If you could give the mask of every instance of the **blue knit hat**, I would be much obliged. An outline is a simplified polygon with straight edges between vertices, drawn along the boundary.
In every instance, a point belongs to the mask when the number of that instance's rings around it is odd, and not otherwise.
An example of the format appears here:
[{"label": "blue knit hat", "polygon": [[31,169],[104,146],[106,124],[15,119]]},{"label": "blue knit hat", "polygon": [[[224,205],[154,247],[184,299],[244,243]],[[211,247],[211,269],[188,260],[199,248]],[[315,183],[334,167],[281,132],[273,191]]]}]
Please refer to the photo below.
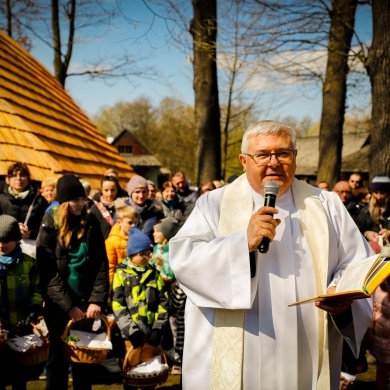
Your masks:
[{"label": "blue knit hat", "polygon": [[136,227],[132,227],[128,240],[127,249],[127,253],[130,257],[140,252],[148,250],[153,250],[153,244],[150,238],[146,235],[140,230]]}]

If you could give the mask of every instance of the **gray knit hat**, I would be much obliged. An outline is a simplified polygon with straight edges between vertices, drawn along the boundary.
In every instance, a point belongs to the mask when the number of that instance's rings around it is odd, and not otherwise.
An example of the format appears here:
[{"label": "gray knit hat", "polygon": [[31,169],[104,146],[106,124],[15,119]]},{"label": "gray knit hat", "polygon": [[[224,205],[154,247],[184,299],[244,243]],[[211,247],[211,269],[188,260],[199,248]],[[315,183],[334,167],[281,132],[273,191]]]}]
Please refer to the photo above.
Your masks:
[{"label": "gray knit hat", "polygon": [[9,215],[3,214],[4,215],[0,215],[0,242],[20,241],[22,237],[20,230],[18,221],[14,217]]},{"label": "gray knit hat", "polygon": [[134,190],[141,187],[146,189],[147,192],[148,190],[148,183],[146,179],[139,175],[132,176],[128,183],[126,188],[129,196],[131,196]]},{"label": "gray knit hat", "polygon": [[157,229],[164,235],[165,239],[169,240],[173,237],[175,236],[179,229],[179,224],[177,219],[173,217],[167,217],[157,222],[154,226]]}]

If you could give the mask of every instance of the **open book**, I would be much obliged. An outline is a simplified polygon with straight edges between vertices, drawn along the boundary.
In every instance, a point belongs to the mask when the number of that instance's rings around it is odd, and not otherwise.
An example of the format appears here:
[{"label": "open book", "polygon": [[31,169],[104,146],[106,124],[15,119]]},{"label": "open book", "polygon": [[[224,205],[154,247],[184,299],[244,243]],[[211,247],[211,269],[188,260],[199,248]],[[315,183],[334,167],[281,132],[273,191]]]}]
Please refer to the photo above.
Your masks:
[{"label": "open book", "polygon": [[292,303],[288,306],[292,306],[315,301],[354,299],[369,298],[375,290],[390,274],[390,261],[387,261],[385,256],[378,254],[362,260],[352,262],[347,266],[342,275],[336,288],[335,294],[325,294]]}]

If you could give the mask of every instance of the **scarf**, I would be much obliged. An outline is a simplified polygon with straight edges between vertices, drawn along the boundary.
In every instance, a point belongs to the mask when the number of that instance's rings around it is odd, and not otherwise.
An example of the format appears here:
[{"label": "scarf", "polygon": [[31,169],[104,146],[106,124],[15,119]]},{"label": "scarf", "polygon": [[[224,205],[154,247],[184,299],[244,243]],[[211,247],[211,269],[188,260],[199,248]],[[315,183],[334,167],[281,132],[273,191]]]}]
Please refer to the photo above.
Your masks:
[{"label": "scarf", "polygon": [[135,208],[139,216],[141,222],[141,213],[142,213],[149,210],[152,205],[154,204],[147,199],[144,205],[142,206],[137,205],[130,197],[128,200],[130,205]]},{"label": "scarf", "polygon": [[9,187],[8,185],[8,193],[16,199],[24,199],[28,196],[30,192],[31,186],[28,186],[28,189],[20,193],[15,193],[10,185]]},{"label": "scarf", "polygon": [[10,265],[18,258],[22,255],[22,250],[20,244],[21,243],[19,243],[14,250],[10,253],[6,255],[0,255],[0,264],[4,266],[8,266]]},{"label": "scarf", "polygon": [[175,209],[176,205],[176,201],[175,199],[171,201],[169,201],[164,199],[162,200],[165,205],[171,210],[169,211],[173,211]]}]

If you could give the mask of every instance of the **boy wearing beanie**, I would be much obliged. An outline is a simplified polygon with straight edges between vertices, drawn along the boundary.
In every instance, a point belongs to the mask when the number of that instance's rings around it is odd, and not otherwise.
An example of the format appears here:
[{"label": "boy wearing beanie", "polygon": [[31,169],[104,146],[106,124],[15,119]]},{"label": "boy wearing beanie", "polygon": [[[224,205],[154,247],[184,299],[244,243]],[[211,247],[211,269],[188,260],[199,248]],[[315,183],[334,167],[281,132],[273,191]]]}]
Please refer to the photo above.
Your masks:
[{"label": "boy wearing beanie", "polygon": [[155,224],[154,227],[153,237],[156,244],[154,248],[153,255],[151,263],[156,265],[156,268],[159,270],[164,281],[168,287],[176,279],[169,263],[169,240],[178,232],[179,228],[179,223],[177,219],[173,217],[166,217]]},{"label": "boy wearing beanie", "polygon": [[[0,216],[0,318],[3,329],[10,331],[20,336],[33,333],[30,322],[38,322],[38,317],[41,313],[42,299],[39,283],[38,271],[35,259],[22,252],[20,241],[22,237],[18,222],[14,217],[4,214]],[[26,383],[36,370],[35,375],[39,374],[42,367],[37,366],[29,368],[21,367],[16,368],[14,363],[4,351],[0,356],[0,364],[2,372],[0,376],[0,389],[5,389],[6,385],[12,384],[13,388],[22,389],[26,389]],[[15,376],[15,368],[19,374]]]},{"label": "boy wearing beanie", "polygon": [[130,232],[127,249],[128,257],[117,266],[113,279],[112,308],[118,326],[124,339],[129,341],[134,349],[141,348],[150,350],[148,356],[138,354],[138,361],[131,363],[135,365],[147,361],[157,353],[157,348],[160,344],[163,328],[168,319],[167,307],[168,303],[168,295],[164,282],[156,268],[149,264],[153,248],[153,244],[149,237],[140,231],[137,227],[133,227]]},{"label": "boy wearing beanie", "polygon": [[[170,297],[176,281],[175,276],[171,268],[169,260],[169,240],[176,235],[179,229],[179,221],[173,217],[166,217],[155,224],[153,236],[156,244],[154,248],[153,256],[151,261],[161,273],[161,275],[167,287],[169,299]],[[178,324],[177,317],[177,310],[170,310],[169,317],[170,328],[167,327],[165,335],[167,340],[172,340],[172,344],[163,346],[172,351],[170,357],[174,363],[171,373],[174,374],[181,374],[181,359],[179,354],[177,354],[176,348]]]}]

